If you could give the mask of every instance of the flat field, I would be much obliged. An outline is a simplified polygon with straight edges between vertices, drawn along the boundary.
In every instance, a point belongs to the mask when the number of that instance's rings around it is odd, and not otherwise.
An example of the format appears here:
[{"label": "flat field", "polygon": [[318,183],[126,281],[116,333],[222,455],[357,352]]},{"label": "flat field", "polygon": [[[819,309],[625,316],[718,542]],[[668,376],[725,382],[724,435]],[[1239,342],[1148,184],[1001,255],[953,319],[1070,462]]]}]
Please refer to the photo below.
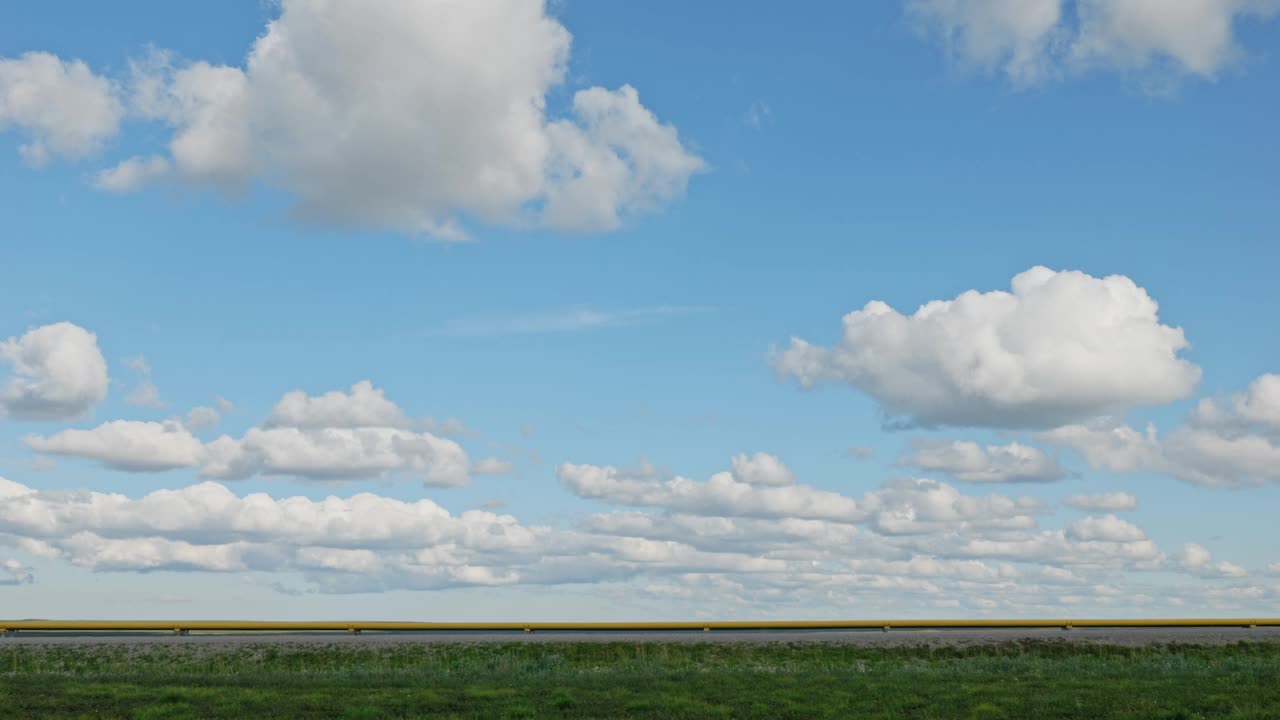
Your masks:
[{"label": "flat field", "polygon": [[0,639],[0,718],[578,718],[1218,718],[1280,718],[1280,643],[1118,645],[1041,639],[954,646],[934,644],[871,647],[845,643],[694,642],[278,643],[251,640],[232,643],[7,643]]}]

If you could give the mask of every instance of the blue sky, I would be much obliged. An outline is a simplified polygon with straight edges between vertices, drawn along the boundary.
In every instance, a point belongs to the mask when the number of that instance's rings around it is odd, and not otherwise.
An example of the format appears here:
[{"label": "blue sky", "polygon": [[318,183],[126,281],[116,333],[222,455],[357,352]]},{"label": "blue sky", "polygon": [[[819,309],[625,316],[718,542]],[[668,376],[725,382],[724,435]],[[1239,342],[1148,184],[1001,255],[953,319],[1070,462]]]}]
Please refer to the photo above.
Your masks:
[{"label": "blue sky", "polygon": [[[1280,155],[1274,3],[1176,2],[1157,15],[1128,0],[805,5],[496,1],[486,4],[231,3],[207,10],[149,2],[120,9],[54,2],[0,10],[0,192],[6,197],[0,315],[0,500],[0,616],[166,616],[579,619],[901,615],[1213,615],[1264,612],[1280,599],[1280,547],[1272,518],[1280,496],[1280,339],[1273,330]],[[311,498],[308,519],[245,528],[217,495]],[[389,539],[383,519],[425,500],[433,510]],[[875,300],[903,316],[866,313],[840,321]],[[338,506],[363,492],[378,496],[374,506]],[[951,300],[951,306],[912,317],[923,304]]]}]

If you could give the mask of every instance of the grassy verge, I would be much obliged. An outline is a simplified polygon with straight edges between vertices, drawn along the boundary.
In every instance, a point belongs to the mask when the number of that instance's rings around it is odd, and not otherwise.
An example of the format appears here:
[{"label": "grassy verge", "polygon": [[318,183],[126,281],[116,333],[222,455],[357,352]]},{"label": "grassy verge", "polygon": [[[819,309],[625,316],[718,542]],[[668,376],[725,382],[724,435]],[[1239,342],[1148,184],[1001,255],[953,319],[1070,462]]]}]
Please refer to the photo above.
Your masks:
[{"label": "grassy verge", "polygon": [[814,643],[797,645],[649,643],[310,645],[263,644],[217,647],[201,644],[110,646],[0,645],[0,718],[555,718],[1280,718],[1280,644],[1128,647],[1098,646],[1055,641],[958,648],[874,648]]}]

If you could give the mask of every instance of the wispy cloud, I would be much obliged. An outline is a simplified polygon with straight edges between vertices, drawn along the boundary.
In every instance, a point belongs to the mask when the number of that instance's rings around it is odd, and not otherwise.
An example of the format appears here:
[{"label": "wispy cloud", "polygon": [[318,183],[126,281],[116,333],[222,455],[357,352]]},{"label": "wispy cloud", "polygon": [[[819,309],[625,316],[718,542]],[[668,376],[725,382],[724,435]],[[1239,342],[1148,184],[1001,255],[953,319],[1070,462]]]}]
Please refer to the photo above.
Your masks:
[{"label": "wispy cloud", "polygon": [[443,334],[459,336],[494,336],[574,332],[631,325],[659,317],[717,312],[717,308],[705,306],[664,306],[606,310],[587,307],[575,307],[533,312],[476,314],[461,317],[450,322],[442,328]]},{"label": "wispy cloud", "polygon": [[152,380],[150,366],[142,354],[125,359],[126,364],[138,375],[138,384],[128,395],[125,400],[128,404],[141,407],[158,408],[166,407],[166,403],[160,398],[159,390]]},{"label": "wispy cloud", "polygon": [[772,124],[773,116],[770,106],[765,101],[757,100],[752,103],[744,117],[746,124],[756,129],[759,129],[766,125]]}]

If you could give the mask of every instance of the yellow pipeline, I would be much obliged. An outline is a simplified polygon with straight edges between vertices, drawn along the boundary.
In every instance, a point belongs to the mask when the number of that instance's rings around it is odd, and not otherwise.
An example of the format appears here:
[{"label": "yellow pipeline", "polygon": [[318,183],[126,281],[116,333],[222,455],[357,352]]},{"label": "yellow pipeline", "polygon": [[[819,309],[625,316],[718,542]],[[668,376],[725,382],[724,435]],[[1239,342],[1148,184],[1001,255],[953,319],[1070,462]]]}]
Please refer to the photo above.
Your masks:
[{"label": "yellow pipeline", "polygon": [[421,622],[335,621],[204,621],[0,620],[0,631],[139,631],[284,632],[317,631],[349,632],[380,631],[661,631],[746,630],[938,629],[991,628],[1112,628],[1173,627],[1199,628],[1216,627],[1280,627],[1280,618],[1192,618],[1188,619],[1047,619],[1013,620],[989,619],[915,620],[743,621],[699,622]]}]

